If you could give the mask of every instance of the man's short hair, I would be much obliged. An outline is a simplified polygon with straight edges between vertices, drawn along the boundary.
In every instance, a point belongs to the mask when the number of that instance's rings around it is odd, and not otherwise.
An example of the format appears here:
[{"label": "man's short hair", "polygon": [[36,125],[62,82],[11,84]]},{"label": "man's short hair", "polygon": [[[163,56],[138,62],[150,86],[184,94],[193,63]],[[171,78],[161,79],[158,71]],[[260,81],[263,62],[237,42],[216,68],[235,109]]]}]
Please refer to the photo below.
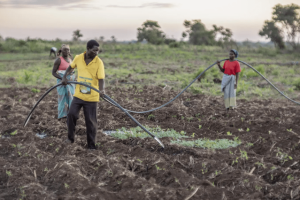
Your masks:
[{"label": "man's short hair", "polygon": [[87,42],[87,49],[91,49],[95,46],[99,47],[99,43],[95,40],[91,40]]}]

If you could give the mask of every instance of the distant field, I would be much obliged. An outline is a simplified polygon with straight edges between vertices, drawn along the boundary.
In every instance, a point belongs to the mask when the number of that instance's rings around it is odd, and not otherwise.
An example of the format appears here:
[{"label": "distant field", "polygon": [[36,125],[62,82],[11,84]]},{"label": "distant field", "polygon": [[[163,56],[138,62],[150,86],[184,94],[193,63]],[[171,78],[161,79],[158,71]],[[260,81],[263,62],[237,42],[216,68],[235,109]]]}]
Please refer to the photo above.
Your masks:
[{"label": "distant field", "polygon": [[[167,46],[160,46],[136,44],[104,44],[102,47],[104,51],[98,56],[105,62],[106,76],[106,85],[118,85],[118,87],[153,85],[169,86],[177,90],[184,88],[198,74],[218,59],[223,59],[228,57],[228,51],[218,47],[196,46],[189,45],[178,48],[170,48]],[[26,85],[34,88],[37,87],[54,85],[57,81],[51,74],[54,59],[49,58],[49,51],[38,53],[0,53],[0,87],[6,87],[15,86],[20,87]],[[273,49],[251,49],[241,48],[239,59],[251,64],[277,86],[287,94],[293,98],[298,97],[297,89],[300,89],[300,73],[299,64],[291,64],[292,60],[297,62],[298,58],[296,54],[282,54],[277,52]],[[242,70],[238,87],[238,98],[263,98],[278,97],[277,93],[269,87],[266,82],[250,69],[242,65]],[[222,76],[216,66],[205,73],[200,82],[196,81],[188,91],[195,93],[200,93],[212,95],[221,95],[220,89],[220,85],[217,80],[221,80]],[[70,50],[74,56],[84,51],[85,45],[73,45]]]}]

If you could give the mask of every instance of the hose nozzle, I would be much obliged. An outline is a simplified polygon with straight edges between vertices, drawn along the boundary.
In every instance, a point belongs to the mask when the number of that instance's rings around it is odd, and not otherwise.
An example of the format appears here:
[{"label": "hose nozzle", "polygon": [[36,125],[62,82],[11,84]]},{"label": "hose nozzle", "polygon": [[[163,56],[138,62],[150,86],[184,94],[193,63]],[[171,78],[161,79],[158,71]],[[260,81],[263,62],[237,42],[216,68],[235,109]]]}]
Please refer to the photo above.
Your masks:
[{"label": "hose nozzle", "polygon": [[164,146],[162,142],[156,137],[153,138],[164,148]]}]

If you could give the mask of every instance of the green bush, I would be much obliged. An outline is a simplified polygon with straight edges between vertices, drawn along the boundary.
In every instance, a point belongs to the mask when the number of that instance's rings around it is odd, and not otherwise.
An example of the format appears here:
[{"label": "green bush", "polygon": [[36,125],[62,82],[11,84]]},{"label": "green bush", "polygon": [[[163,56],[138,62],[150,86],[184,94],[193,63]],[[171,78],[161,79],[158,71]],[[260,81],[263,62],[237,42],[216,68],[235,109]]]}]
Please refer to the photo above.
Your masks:
[{"label": "green bush", "polygon": [[258,49],[258,53],[260,53],[265,56],[274,57],[277,55],[277,50],[276,49],[264,48],[262,47]]},{"label": "green bush", "polygon": [[[193,79],[194,79],[201,73],[205,70],[204,68],[200,67],[198,71],[195,73],[194,72]],[[206,77],[206,73],[202,74],[200,78],[203,79]]]},{"label": "green bush", "polygon": [[273,70],[272,73],[272,75],[277,76],[278,76],[280,72],[278,71],[280,70]]},{"label": "green bush", "polygon": [[262,74],[265,74],[265,70],[263,65],[259,65],[256,69],[258,71]]},{"label": "green bush", "polygon": [[300,90],[300,79],[298,79],[293,82],[293,86],[295,86],[295,90]]},{"label": "green bush", "polygon": [[171,42],[169,45],[170,48],[179,48],[181,45],[181,43],[177,42]]}]

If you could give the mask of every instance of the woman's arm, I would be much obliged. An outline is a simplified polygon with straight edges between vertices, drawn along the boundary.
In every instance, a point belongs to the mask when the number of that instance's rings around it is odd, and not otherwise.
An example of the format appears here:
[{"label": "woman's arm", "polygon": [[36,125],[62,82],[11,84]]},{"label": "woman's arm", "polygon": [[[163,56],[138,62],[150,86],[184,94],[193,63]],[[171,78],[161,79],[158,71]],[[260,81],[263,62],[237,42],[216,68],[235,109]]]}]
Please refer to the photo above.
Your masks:
[{"label": "woman's arm", "polygon": [[56,78],[61,79],[61,78],[57,73],[57,71],[59,67],[61,62],[60,58],[56,59],[56,61],[54,63],[53,70],[52,71],[52,75]]},{"label": "woman's arm", "polygon": [[236,80],[235,89],[237,89],[238,82],[239,76],[239,72],[237,72],[236,75]]},{"label": "woman's arm", "polygon": [[217,64],[221,72],[224,73],[225,70],[220,66],[220,61],[217,61]]}]

